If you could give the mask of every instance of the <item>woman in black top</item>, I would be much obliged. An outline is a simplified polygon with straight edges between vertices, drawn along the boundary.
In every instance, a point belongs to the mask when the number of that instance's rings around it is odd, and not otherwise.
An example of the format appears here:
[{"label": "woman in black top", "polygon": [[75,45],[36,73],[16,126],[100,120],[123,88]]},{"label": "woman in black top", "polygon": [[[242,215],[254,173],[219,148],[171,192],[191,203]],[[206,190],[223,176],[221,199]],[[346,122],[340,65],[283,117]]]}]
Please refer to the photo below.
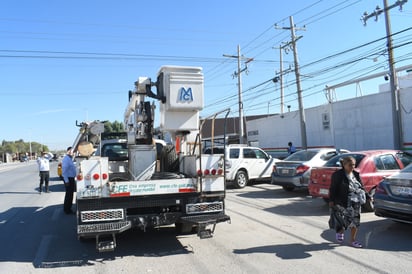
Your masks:
[{"label": "woman in black top", "polygon": [[336,230],[336,240],[341,244],[344,240],[344,231],[348,226],[351,230],[351,245],[357,248],[361,248],[362,244],[356,241],[357,232],[360,225],[360,221],[361,205],[364,204],[369,197],[365,191],[358,172],[357,173],[354,169],[356,161],[352,156],[342,158],[341,162],[343,168],[335,172],[332,176],[332,180],[330,188],[330,199],[329,206],[334,210],[338,210],[342,211],[344,221],[345,225],[337,223],[335,228]]}]

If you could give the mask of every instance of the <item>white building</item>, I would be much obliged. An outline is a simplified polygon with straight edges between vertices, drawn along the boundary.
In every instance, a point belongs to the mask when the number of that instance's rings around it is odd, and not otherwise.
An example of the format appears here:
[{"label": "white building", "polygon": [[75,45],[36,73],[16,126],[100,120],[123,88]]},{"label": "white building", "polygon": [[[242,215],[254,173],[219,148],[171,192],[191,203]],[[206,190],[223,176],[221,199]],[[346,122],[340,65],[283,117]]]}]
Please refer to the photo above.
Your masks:
[{"label": "white building", "polygon": [[[392,108],[389,82],[381,85],[378,93],[330,103],[312,108],[305,109],[307,147],[330,147],[343,148],[351,150],[378,149],[394,149],[394,138],[392,122]],[[248,141],[251,145],[258,146],[266,150],[285,150],[290,140],[297,148],[301,147],[300,116],[298,110],[247,122]],[[407,75],[399,78],[401,119],[401,134],[403,142],[402,149],[412,151],[412,72]]]}]

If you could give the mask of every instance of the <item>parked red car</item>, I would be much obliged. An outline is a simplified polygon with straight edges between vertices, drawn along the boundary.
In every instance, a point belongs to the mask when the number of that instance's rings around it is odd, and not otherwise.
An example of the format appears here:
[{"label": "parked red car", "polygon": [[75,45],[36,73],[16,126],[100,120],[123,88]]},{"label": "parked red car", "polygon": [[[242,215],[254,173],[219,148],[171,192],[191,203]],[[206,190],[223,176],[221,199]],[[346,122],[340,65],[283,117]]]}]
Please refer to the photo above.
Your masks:
[{"label": "parked red car", "polygon": [[[329,186],[330,188],[332,174],[337,170],[341,168],[340,159],[346,156],[353,156],[356,160],[355,170],[359,172],[366,191],[373,197],[375,193],[376,186],[382,181],[382,179],[399,171],[412,162],[412,155],[408,153],[396,150],[368,150],[366,151],[362,151],[346,153],[338,155],[330,159],[324,166],[312,169],[308,187],[309,193],[314,197],[322,197],[325,201],[329,201]],[[368,211],[373,211],[374,209],[373,200],[364,205],[364,209]]]}]

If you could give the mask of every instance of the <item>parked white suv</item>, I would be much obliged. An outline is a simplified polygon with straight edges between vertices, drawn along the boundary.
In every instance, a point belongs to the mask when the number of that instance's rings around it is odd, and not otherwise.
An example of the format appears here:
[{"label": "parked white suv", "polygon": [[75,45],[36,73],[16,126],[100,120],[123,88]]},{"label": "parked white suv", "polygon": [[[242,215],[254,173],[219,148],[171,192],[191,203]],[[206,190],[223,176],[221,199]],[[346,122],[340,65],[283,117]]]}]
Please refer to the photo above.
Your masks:
[{"label": "parked white suv", "polygon": [[272,169],[273,164],[281,160],[273,158],[260,148],[243,145],[228,145],[226,148],[226,181],[233,182],[237,188],[243,188],[247,185],[249,181],[256,180],[270,180]]}]

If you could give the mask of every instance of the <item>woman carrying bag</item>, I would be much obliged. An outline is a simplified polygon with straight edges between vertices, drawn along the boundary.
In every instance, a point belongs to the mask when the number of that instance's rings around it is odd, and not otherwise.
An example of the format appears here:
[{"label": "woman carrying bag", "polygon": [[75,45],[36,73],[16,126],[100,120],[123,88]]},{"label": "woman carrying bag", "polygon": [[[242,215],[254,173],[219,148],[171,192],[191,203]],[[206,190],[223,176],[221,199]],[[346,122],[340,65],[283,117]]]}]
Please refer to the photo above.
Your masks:
[{"label": "woman carrying bag", "polygon": [[332,211],[331,218],[333,214],[339,214],[343,217],[343,222],[334,222],[334,228],[336,231],[336,241],[343,244],[344,238],[344,233],[347,228],[350,228],[351,232],[350,245],[356,248],[362,248],[362,244],[356,240],[356,237],[360,223],[361,205],[366,203],[366,199],[370,199],[369,195],[365,192],[359,173],[354,170],[357,161],[351,156],[343,157],[341,161],[343,168],[335,172],[332,176],[332,180],[330,188],[330,198],[329,205]]}]

